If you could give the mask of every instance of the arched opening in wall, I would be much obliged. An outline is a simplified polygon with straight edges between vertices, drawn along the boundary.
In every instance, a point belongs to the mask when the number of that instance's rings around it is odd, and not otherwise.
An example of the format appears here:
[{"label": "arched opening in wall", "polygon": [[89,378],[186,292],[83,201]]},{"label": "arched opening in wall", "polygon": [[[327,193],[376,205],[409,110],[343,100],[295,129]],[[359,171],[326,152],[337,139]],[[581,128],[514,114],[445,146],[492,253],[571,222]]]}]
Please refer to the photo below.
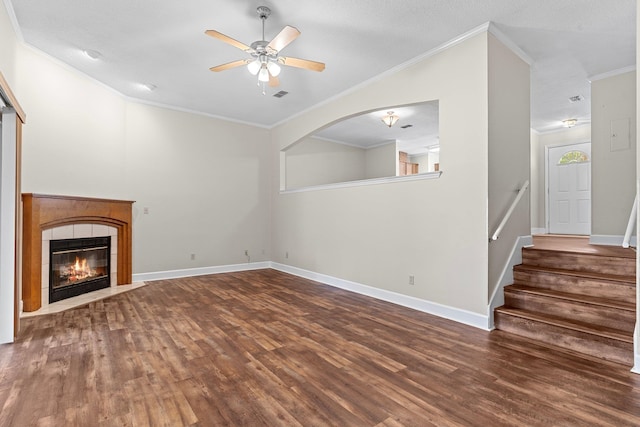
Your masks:
[{"label": "arched opening in wall", "polygon": [[361,112],[332,122],[283,149],[280,156],[281,191],[298,191],[306,189],[324,188],[328,186],[359,185],[406,179],[420,179],[440,177],[440,169],[439,100],[388,107]]}]

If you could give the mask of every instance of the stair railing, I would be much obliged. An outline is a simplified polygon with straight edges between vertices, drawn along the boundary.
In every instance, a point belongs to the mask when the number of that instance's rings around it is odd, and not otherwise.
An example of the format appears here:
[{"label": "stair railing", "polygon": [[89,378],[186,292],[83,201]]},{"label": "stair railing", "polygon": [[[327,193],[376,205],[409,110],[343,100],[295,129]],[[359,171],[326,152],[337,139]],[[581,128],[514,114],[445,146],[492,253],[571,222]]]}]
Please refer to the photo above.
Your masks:
[{"label": "stair railing", "polygon": [[519,202],[523,196],[529,185],[529,180],[527,180],[518,191],[517,195],[499,225],[490,239],[490,242],[495,241],[499,238],[499,236],[512,214]]},{"label": "stair railing", "polygon": [[637,214],[638,201],[638,197],[636,194],[633,204],[630,216],[628,222],[625,234],[622,245],[625,248],[629,248],[630,244],[631,236],[635,225]]}]

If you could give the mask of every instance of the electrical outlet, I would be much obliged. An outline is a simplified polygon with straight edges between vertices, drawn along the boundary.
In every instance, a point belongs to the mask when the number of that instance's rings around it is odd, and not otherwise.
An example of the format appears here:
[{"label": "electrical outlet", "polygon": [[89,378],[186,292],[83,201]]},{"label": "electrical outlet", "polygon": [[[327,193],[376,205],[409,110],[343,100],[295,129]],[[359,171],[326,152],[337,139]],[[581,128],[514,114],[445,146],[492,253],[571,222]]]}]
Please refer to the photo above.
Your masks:
[{"label": "electrical outlet", "polygon": [[148,207],[144,207],[143,210],[143,214],[149,214],[149,209]]},{"label": "electrical outlet", "polygon": [[413,275],[409,275],[409,285],[415,285],[415,277]]},{"label": "electrical outlet", "polygon": [[192,261],[195,260],[196,256],[195,252],[194,254],[193,252],[190,256],[190,258]]},{"label": "electrical outlet", "polygon": [[244,255],[247,256],[249,256],[249,252],[248,249],[245,249],[244,251]]}]

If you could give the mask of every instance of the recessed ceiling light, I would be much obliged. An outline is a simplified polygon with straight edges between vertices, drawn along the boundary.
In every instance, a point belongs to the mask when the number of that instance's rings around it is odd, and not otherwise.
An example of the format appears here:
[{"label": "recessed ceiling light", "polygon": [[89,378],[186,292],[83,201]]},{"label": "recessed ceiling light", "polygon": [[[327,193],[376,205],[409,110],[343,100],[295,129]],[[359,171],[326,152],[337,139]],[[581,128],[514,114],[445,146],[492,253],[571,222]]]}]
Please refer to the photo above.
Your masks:
[{"label": "recessed ceiling light", "polygon": [[156,85],[149,83],[142,83],[138,85],[140,89],[150,92],[154,91],[157,87]]},{"label": "recessed ceiling light", "polygon": [[83,55],[90,59],[95,61],[102,57],[102,54],[96,50],[86,49],[87,50],[82,50]]}]

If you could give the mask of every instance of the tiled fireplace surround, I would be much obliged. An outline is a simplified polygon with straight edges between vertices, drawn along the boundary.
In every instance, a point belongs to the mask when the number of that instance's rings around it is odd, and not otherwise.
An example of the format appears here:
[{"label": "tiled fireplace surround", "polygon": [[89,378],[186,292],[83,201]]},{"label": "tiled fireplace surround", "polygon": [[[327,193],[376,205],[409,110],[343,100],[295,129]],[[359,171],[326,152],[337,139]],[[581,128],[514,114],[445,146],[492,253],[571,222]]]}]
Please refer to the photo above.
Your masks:
[{"label": "tiled fireplace surround", "polygon": [[112,236],[111,251],[112,255],[111,274],[111,286],[127,285],[132,283],[132,201],[116,200],[26,193],[22,195],[23,205],[22,274],[22,296],[24,312],[33,312],[48,304],[49,286],[49,244],[51,240],[74,238]]},{"label": "tiled fireplace surround", "polygon": [[50,270],[49,261],[49,245],[51,240],[78,238],[99,237],[111,236],[111,269],[110,273],[111,287],[117,287],[117,241],[118,237],[117,228],[99,224],[72,224],[53,228],[42,231],[42,273],[41,308],[44,308],[49,305],[49,274]]}]

